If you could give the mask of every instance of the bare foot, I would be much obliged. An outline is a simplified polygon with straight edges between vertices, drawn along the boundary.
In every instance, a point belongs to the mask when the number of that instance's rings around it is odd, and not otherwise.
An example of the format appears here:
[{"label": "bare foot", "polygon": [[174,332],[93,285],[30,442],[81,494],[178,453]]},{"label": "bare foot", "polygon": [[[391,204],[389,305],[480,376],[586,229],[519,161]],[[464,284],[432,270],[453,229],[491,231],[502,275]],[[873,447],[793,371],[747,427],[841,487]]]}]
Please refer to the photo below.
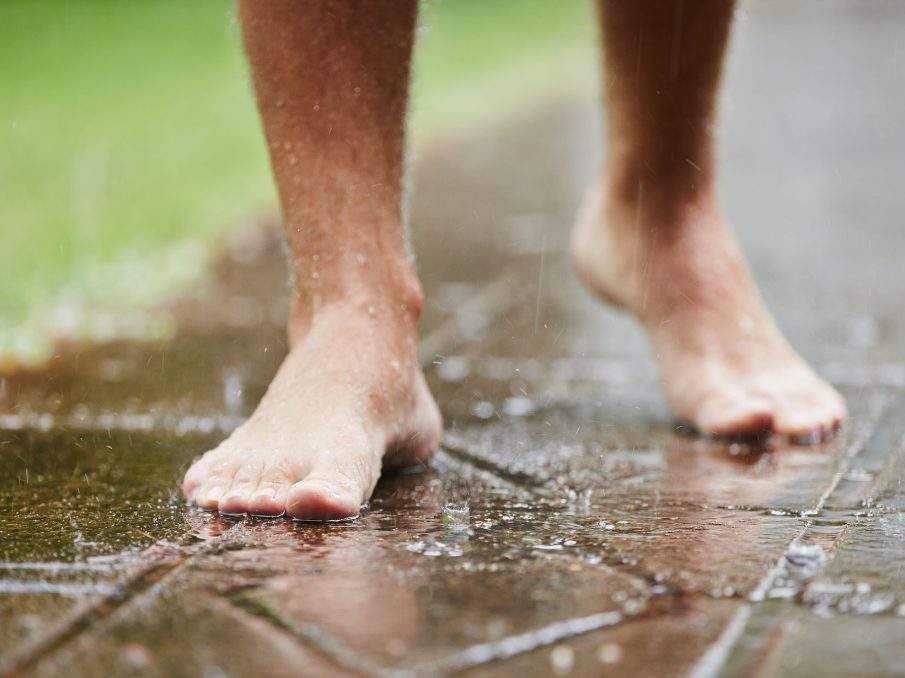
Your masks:
[{"label": "bare foot", "polygon": [[808,442],[816,441],[840,426],[847,416],[844,400],[791,349],[765,308],[734,237],[712,199],[657,210],[655,199],[641,209],[630,201],[604,197],[602,190],[592,190],[586,199],[573,234],[572,251],[579,276],[594,293],[633,312],[644,325],[654,349],[666,397],[675,418],[704,433],[716,435],[753,435],[773,433]]},{"label": "bare foot", "polygon": [[296,341],[252,416],[223,443],[197,460],[184,477],[183,494],[199,506],[229,514],[280,515],[284,513],[297,519],[322,520],[341,519],[357,516],[361,504],[370,497],[383,467],[408,466],[426,461],[440,442],[441,417],[417,362],[415,323],[395,321],[399,312],[385,306],[358,305],[332,306],[316,317]]}]

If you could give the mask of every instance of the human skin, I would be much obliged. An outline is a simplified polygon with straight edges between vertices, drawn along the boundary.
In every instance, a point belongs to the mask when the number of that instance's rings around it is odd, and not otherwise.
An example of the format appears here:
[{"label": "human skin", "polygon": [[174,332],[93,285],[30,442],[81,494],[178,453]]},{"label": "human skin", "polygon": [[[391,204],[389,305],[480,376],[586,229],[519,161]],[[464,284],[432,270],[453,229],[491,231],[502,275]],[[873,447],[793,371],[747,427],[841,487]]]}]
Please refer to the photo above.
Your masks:
[{"label": "human skin", "polygon": [[718,86],[735,4],[727,0],[645,0],[630,2],[599,0],[606,68],[604,80],[609,119],[604,172],[588,193],[572,238],[573,258],[580,277],[603,298],[629,309],[645,327],[657,360],[664,392],[674,417],[707,434],[743,435],[773,433],[805,441],[818,441],[847,418],[844,400],[791,349],[763,304],[734,235],[721,212],[717,198],[714,126]]},{"label": "human skin", "polygon": [[[402,205],[406,102],[417,5],[413,0],[310,0],[240,0],[240,15],[257,97],[279,193],[294,274],[294,292],[289,321],[290,351],[250,420],[188,469],[183,487],[186,497],[201,507],[234,514],[281,515],[312,521],[353,517],[370,495],[383,469],[425,462],[440,442],[441,418],[416,358],[417,325],[424,300],[406,240]],[[715,187],[714,106],[734,5],[726,0],[601,0],[599,5],[605,49],[605,87],[610,119],[604,171],[589,191],[573,236],[573,255],[579,275],[600,297],[623,306],[638,316],[653,343],[665,393],[675,416],[707,434],[776,434],[818,439],[845,419],[844,401],[791,350],[762,304],[735,238],[718,209]]]}]

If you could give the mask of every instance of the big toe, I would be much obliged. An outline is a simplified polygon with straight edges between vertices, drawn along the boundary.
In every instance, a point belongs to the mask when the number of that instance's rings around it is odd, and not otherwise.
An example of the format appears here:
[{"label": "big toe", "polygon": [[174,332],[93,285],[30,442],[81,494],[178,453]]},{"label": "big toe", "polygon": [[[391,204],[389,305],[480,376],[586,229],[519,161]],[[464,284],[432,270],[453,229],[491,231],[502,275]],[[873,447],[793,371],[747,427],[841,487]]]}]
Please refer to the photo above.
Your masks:
[{"label": "big toe", "polygon": [[364,490],[354,482],[341,476],[311,476],[293,485],[289,492],[286,507],[287,514],[294,519],[319,521],[347,519],[357,517],[364,497]]},{"label": "big toe", "polygon": [[695,426],[703,433],[715,436],[757,436],[769,434],[774,426],[774,413],[770,403],[765,399],[744,394],[736,394],[732,397],[724,396],[714,396],[704,401],[694,419]]}]

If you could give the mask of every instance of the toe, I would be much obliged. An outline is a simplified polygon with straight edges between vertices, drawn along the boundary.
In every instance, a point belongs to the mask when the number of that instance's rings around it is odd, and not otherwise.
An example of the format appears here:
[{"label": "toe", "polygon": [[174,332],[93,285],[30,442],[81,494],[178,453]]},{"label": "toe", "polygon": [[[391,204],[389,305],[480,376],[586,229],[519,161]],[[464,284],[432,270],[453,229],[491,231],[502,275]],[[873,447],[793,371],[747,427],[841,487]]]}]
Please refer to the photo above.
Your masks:
[{"label": "toe", "polygon": [[187,500],[191,500],[195,492],[204,482],[207,476],[205,469],[206,465],[206,457],[201,457],[194,462],[185,474],[182,485],[183,494]]},{"label": "toe", "polygon": [[831,436],[833,431],[839,428],[845,419],[847,412],[844,401],[835,390],[821,381],[804,390],[787,392],[777,397],[777,413],[776,432],[785,436],[794,442],[804,444],[818,443]]},{"label": "toe", "polygon": [[757,436],[769,434],[774,426],[774,412],[769,402],[762,398],[737,394],[733,397],[713,397],[707,400],[700,409],[695,422],[698,429],[704,433],[715,436]]},{"label": "toe", "polygon": [[846,403],[843,397],[834,389],[830,389],[830,391],[826,398],[827,402],[826,406],[829,413],[832,430],[837,430],[848,420],[848,411]]},{"label": "toe", "polygon": [[249,511],[252,496],[256,493],[261,475],[261,463],[254,458],[250,458],[238,468],[228,489],[220,499],[218,509],[220,513],[229,514],[243,514]]},{"label": "toe", "polygon": [[285,511],[292,517],[301,520],[340,520],[357,516],[365,499],[365,491],[363,480],[352,477],[340,470],[326,471],[315,469],[303,480],[291,487]]},{"label": "toe", "polygon": [[361,505],[369,496],[379,477],[382,463],[380,455],[364,451],[337,455],[331,454],[320,459],[303,480],[293,485],[289,492],[286,507],[287,513],[290,517],[302,520],[335,520],[355,517],[359,514]]},{"label": "toe", "polygon": [[208,510],[218,510],[220,500],[228,490],[237,471],[239,465],[227,457],[225,458],[210,457],[206,455],[201,461],[201,466],[198,472],[203,475],[203,479],[198,486],[194,489],[190,498],[192,502],[201,508]]},{"label": "toe", "polygon": [[278,517],[284,515],[286,511],[287,498],[289,491],[290,484],[286,484],[276,487],[273,486],[259,487],[250,499],[247,512],[254,516],[265,517]]},{"label": "toe", "polygon": [[777,410],[776,433],[796,439],[809,440],[821,434],[822,423],[821,408],[813,403],[791,398],[785,398],[778,401]]},{"label": "toe", "polygon": [[265,517],[274,517],[282,515],[286,512],[286,507],[289,490],[298,476],[294,473],[292,469],[283,464],[272,464],[264,469],[257,488],[250,500],[248,511],[253,515]]},{"label": "toe", "polygon": [[827,439],[838,426],[836,419],[827,409],[818,404],[810,403],[791,404],[785,403],[780,406],[780,410],[777,418],[776,433],[789,439],[791,443],[806,445],[819,443]]},{"label": "toe", "polygon": [[214,510],[218,509],[220,500],[229,485],[228,481],[215,478],[206,481],[194,491],[192,501],[200,508],[207,510]]},{"label": "toe", "polygon": [[362,489],[349,482],[343,483],[337,478],[309,477],[293,485],[289,492],[287,504],[287,512],[291,517],[302,520],[338,520],[356,517],[359,513],[363,497]]}]

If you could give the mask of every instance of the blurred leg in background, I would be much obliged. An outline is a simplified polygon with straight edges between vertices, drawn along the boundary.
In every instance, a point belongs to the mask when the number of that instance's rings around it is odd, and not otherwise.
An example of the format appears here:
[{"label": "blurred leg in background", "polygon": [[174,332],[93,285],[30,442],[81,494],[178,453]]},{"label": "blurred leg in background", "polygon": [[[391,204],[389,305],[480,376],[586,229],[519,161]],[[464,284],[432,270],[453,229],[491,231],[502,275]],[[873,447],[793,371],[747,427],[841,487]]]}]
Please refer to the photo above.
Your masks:
[{"label": "blurred leg in background", "polygon": [[777,433],[808,441],[817,440],[840,425],[847,415],[844,402],[788,345],[762,302],[735,237],[720,210],[716,194],[717,154],[714,126],[719,82],[734,10],[732,0],[598,0],[604,51],[604,88],[609,113],[604,172],[588,194],[573,235],[573,254],[580,277],[600,296],[633,312],[645,327],[654,350],[667,400],[676,419],[712,435]]},{"label": "blurred leg in background", "polygon": [[294,299],[289,321],[290,352],[251,418],[225,441],[194,464],[184,480],[184,494],[200,506],[227,513],[282,514],[311,519],[336,519],[357,515],[360,504],[369,497],[384,465],[410,465],[425,460],[438,444],[441,431],[440,414],[426,386],[415,352],[422,295],[407,245],[401,203],[409,70],[417,10],[417,0],[373,0],[362,4],[340,0],[243,2],[239,4],[244,37],[281,203],[294,277]]}]

